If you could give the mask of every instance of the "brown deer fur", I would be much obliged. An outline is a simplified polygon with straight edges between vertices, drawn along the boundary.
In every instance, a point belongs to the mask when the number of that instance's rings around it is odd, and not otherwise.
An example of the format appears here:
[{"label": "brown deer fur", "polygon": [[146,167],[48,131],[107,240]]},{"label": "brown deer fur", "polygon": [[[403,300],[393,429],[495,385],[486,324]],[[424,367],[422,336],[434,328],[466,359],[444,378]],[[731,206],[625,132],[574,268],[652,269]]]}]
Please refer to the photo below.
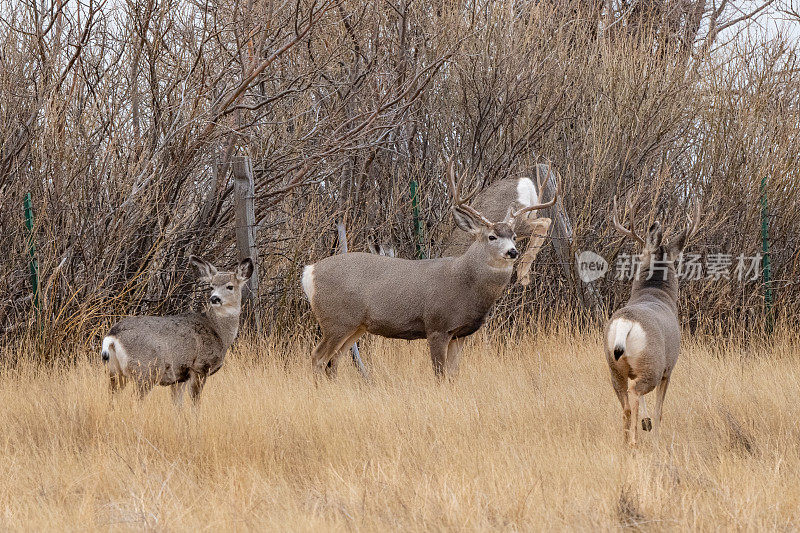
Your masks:
[{"label": "brown deer fur", "polygon": [[633,238],[643,245],[640,269],[633,283],[630,298],[625,306],[615,312],[605,327],[604,346],[613,386],[623,410],[623,433],[630,445],[635,447],[637,438],[639,401],[642,396],[657,388],[653,426],[657,437],[660,426],[663,403],[672,372],[678,359],[681,339],[678,317],[678,282],[675,263],[690,238],[696,231],[699,218],[699,202],[686,229],[674,236],[664,245],[661,224],[657,221],[649,228],[646,241],[638,237],[633,229],[634,219],[632,204],[628,203],[630,218],[630,229],[623,228],[616,219],[616,198],[614,204],[614,225],[622,233]]},{"label": "brown deer fur", "polygon": [[182,401],[183,388],[188,382],[190,396],[194,401],[198,397],[208,376],[218,371],[222,365],[227,351],[235,339],[238,331],[241,306],[242,288],[253,273],[253,263],[249,258],[241,261],[235,272],[221,272],[201,258],[192,256],[189,261],[199,269],[201,279],[212,287],[207,310],[203,312],[169,316],[138,316],[126,317],[113,326],[103,341],[102,356],[109,374],[112,392],[122,389],[128,381],[133,381],[140,396],[144,396],[154,385],[172,386],[173,399],[178,403]]},{"label": "brown deer fur", "polygon": [[453,214],[460,228],[472,235],[473,242],[461,256],[422,260],[407,260],[366,253],[353,253],[331,256],[305,268],[302,280],[304,290],[322,330],[322,338],[312,354],[313,370],[332,376],[335,372],[338,358],[366,332],[390,338],[411,339],[427,339],[434,370],[437,376],[457,372],[463,338],[479,329],[495,301],[501,296],[511,277],[514,261],[518,254],[515,246],[514,219],[519,215],[552,205],[555,201],[531,206],[515,213],[509,208],[504,221],[491,223],[478,211],[466,204],[468,198],[461,197],[451,164],[450,182],[456,204],[453,208]]}]

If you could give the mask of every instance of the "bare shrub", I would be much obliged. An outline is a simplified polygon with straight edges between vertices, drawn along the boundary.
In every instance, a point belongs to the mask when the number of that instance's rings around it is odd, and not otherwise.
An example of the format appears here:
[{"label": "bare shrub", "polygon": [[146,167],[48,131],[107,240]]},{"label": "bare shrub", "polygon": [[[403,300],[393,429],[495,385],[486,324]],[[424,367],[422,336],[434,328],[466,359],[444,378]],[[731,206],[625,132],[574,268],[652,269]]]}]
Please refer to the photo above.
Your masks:
[{"label": "bare shrub", "polygon": [[[549,160],[564,178],[564,204],[575,229],[575,250],[592,249],[612,260],[620,248],[607,225],[608,198],[629,189],[652,192],[640,212],[685,210],[687,190],[697,191],[714,215],[697,241],[696,252],[754,253],[760,249],[760,182],[766,175],[777,313],[784,318],[798,311],[798,183],[794,171],[798,158],[796,46],[785,38],[748,38],[725,44],[725,35],[753,20],[734,2],[712,10],[702,3],[616,2],[479,2],[468,5],[305,0],[277,5],[270,2],[135,0],[125,3],[9,2],[0,2],[0,228],[4,244],[0,267],[0,325],[6,337],[24,335],[50,356],[62,342],[95,343],[98,330],[122,314],[171,312],[185,306],[195,289],[185,276],[187,255],[196,252],[217,261],[231,260],[230,237],[235,228],[231,160],[245,154],[254,160],[262,317],[269,332],[288,332],[310,324],[298,281],[302,266],[334,251],[336,219],[345,220],[353,250],[365,250],[369,235],[392,243],[400,257],[440,254],[451,225],[442,161],[452,154],[481,186]],[[582,306],[571,260],[544,250],[534,268],[533,284],[525,291],[515,287],[499,305],[495,324],[507,328],[530,317],[593,316]],[[687,326],[756,329],[762,324],[763,296],[758,282],[707,283],[690,282],[682,297]],[[33,198],[40,287],[37,311],[28,276],[28,242],[22,214],[23,197],[29,191]],[[625,295],[625,285],[607,277],[597,285],[610,309]],[[412,224],[411,180],[418,182],[421,237]]]}]

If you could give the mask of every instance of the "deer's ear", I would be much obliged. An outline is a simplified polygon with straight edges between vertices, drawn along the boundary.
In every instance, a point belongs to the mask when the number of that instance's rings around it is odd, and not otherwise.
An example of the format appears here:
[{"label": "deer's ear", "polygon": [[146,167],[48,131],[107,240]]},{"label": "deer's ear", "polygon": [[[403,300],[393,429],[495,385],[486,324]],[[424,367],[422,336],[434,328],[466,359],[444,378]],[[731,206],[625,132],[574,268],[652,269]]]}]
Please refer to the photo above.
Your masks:
[{"label": "deer's ear", "polygon": [[218,272],[214,266],[202,258],[198,256],[191,255],[189,258],[189,262],[195,266],[198,270],[200,280],[210,283],[212,279]]},{"label": "deer's ear", "polygon": [[686,246],[688,241],[688,230],[683,230],[673,235],[672,234],[668,242],[669,251],[673,254],[678,254],[682,252]]},{"label": "deer's ear", "polygon": [[685,247],[686,249],[686,231],[681,232],[672,236],[667,244],[668,245],[670,254],[674,254],[676,255],[682,252]]},{"label": "deer's ear", "polygon": [[254,271],[254,265],[251,259],[249,257],[242,260],[237,267],[236,272],[236,276],[239,281],[243,282],[249,280],[252,275]]},{"label": "deer's ear", "polygon": [[656,249],[660,246],[662,241],[663,235],[662,229],[660,223],[657,221],[652,224],[648,230],[646,241],[646,248],[652,250]]},{"label": "deer's ear", "polygon": [[453,207],[452,210],[454,218],[458,227],[464,231],[473,235],[478,235],[485,229],[485,225],[470,213],[457,207]]}]

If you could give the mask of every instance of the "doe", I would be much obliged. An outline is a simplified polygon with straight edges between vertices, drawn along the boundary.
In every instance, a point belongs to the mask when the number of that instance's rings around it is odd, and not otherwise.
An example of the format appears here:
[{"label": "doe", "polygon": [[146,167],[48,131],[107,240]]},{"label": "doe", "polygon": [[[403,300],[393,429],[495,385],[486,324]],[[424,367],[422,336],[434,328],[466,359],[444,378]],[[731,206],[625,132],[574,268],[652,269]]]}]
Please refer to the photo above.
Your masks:
[{"label": "doe", "polygon": [[199,279],[211,285],[207,308],[204,312],[167,316],[138,316],[126,317],[114,325],[103,340],[101,356],[109,373],[111,392],[119,391],[129,380],[133,382],[141,399],[154,385],[171,386],[174,402],[181,404],[185,384],[189,383],[189,396],[196,401],[207,378],[219,370],[223,363],[227,351],[237,336],[243,287],[253,272],[253,264],[250,258],[242,260],[234,272],[222,272],[200,257],[190,256],[189,260],[199,271]]}]

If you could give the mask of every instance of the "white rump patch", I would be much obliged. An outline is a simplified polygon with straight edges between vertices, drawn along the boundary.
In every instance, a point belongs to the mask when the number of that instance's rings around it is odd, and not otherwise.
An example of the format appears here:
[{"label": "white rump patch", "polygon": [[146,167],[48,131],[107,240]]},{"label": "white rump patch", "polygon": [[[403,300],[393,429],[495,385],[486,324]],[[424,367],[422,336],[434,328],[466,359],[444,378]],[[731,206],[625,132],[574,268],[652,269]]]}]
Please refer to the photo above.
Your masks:
[{"label": "white rump patch", "polygon": [[638,322],[633,321],[623,318],[616,318],[611,323],[608,331],[607,348],[612,353],[617,346],[623,348],[625,357],[636,356],[644,351],[646,344],[646,336],[644,330]]},{"label": "white rump patch", "polygon": [[127,353],[118,338],[111,336],[107,336],[103,339],[102,348],[102,352],[106,352],[109,354],[109,358],[108,362],[109,368],[113,373],[126,374],[129,359]]},{"label": "white rump patch", "polygon": [[303,271],[302,280],[302,286],[305,294],[311,304],[315,290],[314,283],[314,265],[306,265]]},{"label": "white rump patch", "polygon": [[530,178],[523,177],[518,180],[517,185],[517,201],[521,206],[526,207],[539,203],[537,191],[533,182]]}]

